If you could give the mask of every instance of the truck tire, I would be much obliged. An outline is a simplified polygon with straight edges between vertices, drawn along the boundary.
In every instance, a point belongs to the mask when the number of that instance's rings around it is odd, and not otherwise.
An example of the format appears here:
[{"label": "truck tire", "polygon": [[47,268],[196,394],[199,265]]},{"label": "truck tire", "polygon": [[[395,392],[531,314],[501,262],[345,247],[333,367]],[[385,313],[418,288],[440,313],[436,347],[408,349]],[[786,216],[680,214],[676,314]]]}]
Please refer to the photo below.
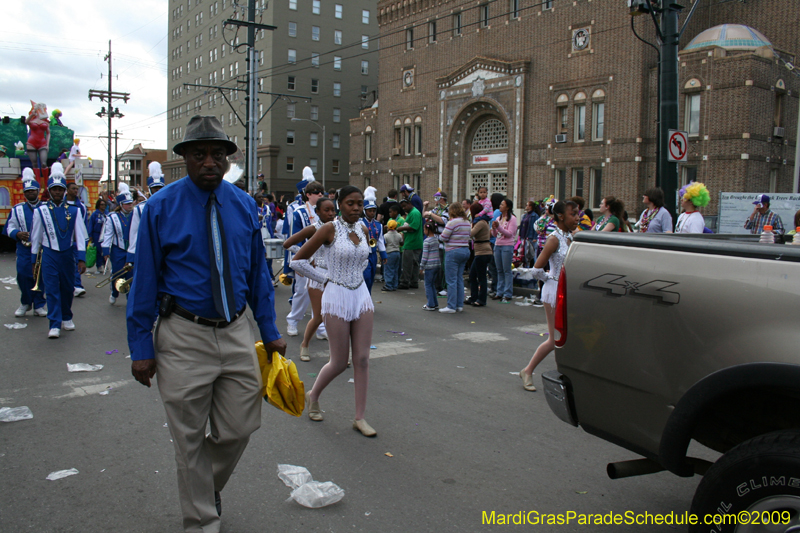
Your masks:
[{"label": "truck tire", "polygon": [[[800,430],[784,430],[760,436],[744,442],[731,449],[709,468],[696,490],[690,512],[698,517],[699,524],[689,528],[690,533],[735,533],[800,531]],[[726,515],[727,523],[717,524],[704,524],[705,515]],[[777,519],[781,525],[772,523]],[[738,522],[733,521],[734,514]]]}]

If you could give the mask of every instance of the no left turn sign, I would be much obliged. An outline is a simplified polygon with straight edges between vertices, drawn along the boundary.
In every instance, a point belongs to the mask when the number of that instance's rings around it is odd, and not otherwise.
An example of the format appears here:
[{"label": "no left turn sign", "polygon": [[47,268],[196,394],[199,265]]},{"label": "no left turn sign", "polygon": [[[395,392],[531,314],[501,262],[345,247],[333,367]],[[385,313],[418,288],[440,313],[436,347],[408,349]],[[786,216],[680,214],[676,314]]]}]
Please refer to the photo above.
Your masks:
[{"label": "no left turn sign", "polygon": [[688,135],[686,131],[673,130],[669,130],[667,150],[668,154],[668,161],[673,162],[687,162],[688,146]]}]

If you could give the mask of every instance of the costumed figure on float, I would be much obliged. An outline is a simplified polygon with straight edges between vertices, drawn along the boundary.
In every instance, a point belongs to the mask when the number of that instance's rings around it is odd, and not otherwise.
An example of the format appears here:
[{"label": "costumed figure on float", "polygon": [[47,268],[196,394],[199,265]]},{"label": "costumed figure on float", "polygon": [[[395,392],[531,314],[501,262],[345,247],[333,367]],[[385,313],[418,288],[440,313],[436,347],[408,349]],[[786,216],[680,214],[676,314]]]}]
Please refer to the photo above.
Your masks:
[{"label": "costumed figure on float", "polygon": [[27,118],[26,123],[29,129],[26,147],[26,151],[30,159],[32,169],[33,168],[39,167],[39,175],[42,176],[42,169],[47,167],[47,161],[50,139],[50,124],[46,104],[42,103],[37,103],[31,100],[32,107]]}]

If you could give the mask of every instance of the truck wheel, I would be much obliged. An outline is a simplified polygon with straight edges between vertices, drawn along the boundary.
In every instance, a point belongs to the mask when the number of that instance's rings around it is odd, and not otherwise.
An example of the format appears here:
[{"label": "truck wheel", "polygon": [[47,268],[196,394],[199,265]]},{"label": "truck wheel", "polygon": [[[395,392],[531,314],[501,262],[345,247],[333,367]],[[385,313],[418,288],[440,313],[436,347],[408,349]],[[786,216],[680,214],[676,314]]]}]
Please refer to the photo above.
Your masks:
[{"label": "truck wheel", "polygon": [[[699,524],[689,528],[690,533],[703,533],[800,532],[800,430],[786,430],[760,436],[744,442],[730,450],[711,466],[697,488],[690,512],[698,517]],[[718,515],[709,517],[710,523],[705,523],[705,515]]]}]

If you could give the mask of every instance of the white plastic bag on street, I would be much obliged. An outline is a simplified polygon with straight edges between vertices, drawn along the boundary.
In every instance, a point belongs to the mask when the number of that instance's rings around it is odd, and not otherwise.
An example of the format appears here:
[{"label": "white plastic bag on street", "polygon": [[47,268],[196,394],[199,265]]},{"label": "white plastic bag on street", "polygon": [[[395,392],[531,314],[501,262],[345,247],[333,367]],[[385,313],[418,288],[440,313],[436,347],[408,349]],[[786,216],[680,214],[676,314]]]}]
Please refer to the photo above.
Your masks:
[{"label": "white plastic bag on street", "polygon": [[99,364],[98,365],[86,364],[85,363],[71,364],[67,363],[68,371],[71,372],[93,372],[101,370],[104,366]]},{"label": "white plastic bag on street", "polygon": [[3,277],[5,278],[0,278],[0,283],[12,285],[17,285],[17,282],[16,277]]},{"label": "white plastic bag on street", "polygon": [[25,406],[11,408],[7,407],[0,408],[0,422],[12,422],[29,419],[33,419],[33,415],[29,407]]},{"label": "white plastic bag on street", "polygon": [[321,508],[335,503],[341,500],[345,495],[343,490],[335,484],[331,482],[322,482],[312,481],[302,485],[291,492],[291,499],[304,506],[310,508]]},{"label": "white plastic bag on street", "polygon": [[5,327],[12,330],[17,329],[23,329],[27,327],[27,324],[21,323],[15,322],[17,323],[9,324],[4,324]]},{"label": "white plastic bag on street", "polygon": [[285,464],[278,464],[278,476],[288,488],[295,489],[306,483],[313,481],[313,478],[309,471],[304,467]]},{"label": "white plastic bag on street", "polygon": [[79,472],[77,469],[73,468],[72,469],[53,472],[48,475],[46,479],[49,480],[56,480],[64,478],[70,476],[78,474]]},{"label": "white plastic bag on street", "polygon": [[309,471],[304,467],[285,464],[278,464],[278,475],[287,487],[293,489],[289,499],[309,508],[321,508],[335,503],[341,500],[345,494],[343,490],[332,482],[322,482],[314,481]]}]

